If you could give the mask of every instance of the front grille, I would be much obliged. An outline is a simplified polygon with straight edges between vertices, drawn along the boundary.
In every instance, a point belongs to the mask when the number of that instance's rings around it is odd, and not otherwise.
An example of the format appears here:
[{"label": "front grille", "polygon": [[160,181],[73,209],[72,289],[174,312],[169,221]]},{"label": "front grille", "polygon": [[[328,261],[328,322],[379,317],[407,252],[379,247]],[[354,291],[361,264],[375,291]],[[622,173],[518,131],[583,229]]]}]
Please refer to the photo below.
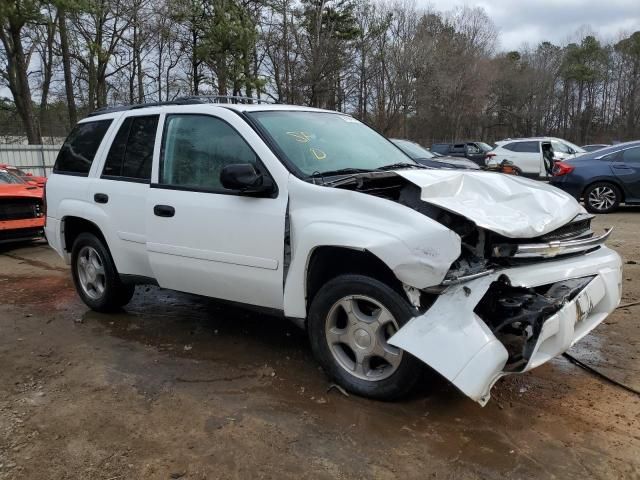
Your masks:
[{"label": "front grille", "polygon": [[0,230],[0,244],[4,243],[37,239],[41,238],[45,235],[42,228],[25,228],[27,229],[9,230]]},{"label": "front grille", "polygon": [[593,232],[591,230],[591,221],[594,216],[588,215],[581,215],[569,223],[537,239],[542,242],[547,242],[561,240],[565,240],[587,238],[593,236]]},{"label": "front grille", "polygon": [[29,219],[41,217],[41,200],[32,198],[13,198],[5,200],[0,200],[0,221]]}]

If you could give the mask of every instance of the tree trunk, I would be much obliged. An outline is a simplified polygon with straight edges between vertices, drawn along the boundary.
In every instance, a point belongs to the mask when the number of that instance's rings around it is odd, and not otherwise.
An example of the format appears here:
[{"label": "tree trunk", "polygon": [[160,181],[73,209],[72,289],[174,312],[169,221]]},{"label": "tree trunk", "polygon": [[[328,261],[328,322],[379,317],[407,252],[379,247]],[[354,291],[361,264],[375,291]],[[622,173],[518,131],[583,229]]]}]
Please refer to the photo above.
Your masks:
[{"label": "tree trunk", "polygon": [[74,96],[71,66],[71,59],[66,21],[66,11],[61,7],[58,11],[58,16],[60,43],[62,58],[64,76],[65,92],[66,96],[69,122],[72,128],[77,122],[77,113]]},{"label": "tree trunk", "polygon": [[9,88],[12,94],[18,114],[22,120],[27,138],[29,144],[42,144],[39,126],[36,118],[35,118],[31,93],[28,81],[28,64],[21,40],[21,26],[14,25],[9,22],[8,31],[0,30],[0,39],[4,47],[7,58],[7,65],[9,84]]}]

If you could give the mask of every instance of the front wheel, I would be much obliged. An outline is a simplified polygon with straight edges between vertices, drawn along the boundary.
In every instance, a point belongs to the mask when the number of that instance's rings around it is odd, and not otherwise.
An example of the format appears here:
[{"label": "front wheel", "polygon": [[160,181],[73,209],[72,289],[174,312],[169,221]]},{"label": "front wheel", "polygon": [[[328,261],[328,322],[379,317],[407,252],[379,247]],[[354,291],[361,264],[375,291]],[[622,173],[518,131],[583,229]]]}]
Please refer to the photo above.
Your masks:
[{"label": "front wheel", "polygon": [[372,398],[389,400],[401,397],[409,393],[419,380],[422,369],[422,363],[411,355],[388,343],[389,338],[417,313],[402,296],[384,283],[369,277],[358,275],[342,275],[333,279],[323,286],[314,298],[310,308],[308,324],[308,334],[314,355],[325,371],[334,381],[350,392]]},{"label": "front wheel", "polygon": [[123,284],[120,279],[110,254],[103,242],[92,233],[83,233],[78,236],[73,245],[71,263],[73,279],[77,292],[85,304],[95,311],[106,312],[116,310],[129,302],[134,294],[135,286]]},{"label": "front wheel", "polygon": [[585,208],[592,213],[610,213],[617,209],[622,199],[620,190],[616,185],[606,182],[598,182],[589,186],[584,193],[584,198]]}]

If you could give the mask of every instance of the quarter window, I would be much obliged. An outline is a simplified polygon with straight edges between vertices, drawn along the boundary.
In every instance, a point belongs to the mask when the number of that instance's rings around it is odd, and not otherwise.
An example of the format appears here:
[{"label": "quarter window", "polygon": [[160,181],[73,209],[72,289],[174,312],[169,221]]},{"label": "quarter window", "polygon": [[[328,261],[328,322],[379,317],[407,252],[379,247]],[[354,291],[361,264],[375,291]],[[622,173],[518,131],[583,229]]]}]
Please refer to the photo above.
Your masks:
[{"label": "quarter window", "polygon": [[502,148],[512,151],[516,151],[516,143],[509,143],[507,144],[502,146]]},{"label": "quarter window", "polygon": [[57,157],[54,167],[54,173],[73,174],[87,176],[91,167],[96,153],[112,121],[112,119],[80,123],[76,125],[64,143]]},{"label": "quarter window", "polygon": [[111,146],[103,171],[103,176],[110,177],[121,177],[127,179],[150,181],[155,138],[158,121],[158,115],[144,116],[128,117],[121,126]]},{"label": "quarter window", "polygon": [[227,191],[220,182],[220,173],[224,167],[231,164],[248,163],[257,166],[258,162],[255,154],[238,132],[225,122],[215,117],[204,115],[169,115],[166,120],[162,148],[162,158],[160,176],[160,184],[212,191]]}]

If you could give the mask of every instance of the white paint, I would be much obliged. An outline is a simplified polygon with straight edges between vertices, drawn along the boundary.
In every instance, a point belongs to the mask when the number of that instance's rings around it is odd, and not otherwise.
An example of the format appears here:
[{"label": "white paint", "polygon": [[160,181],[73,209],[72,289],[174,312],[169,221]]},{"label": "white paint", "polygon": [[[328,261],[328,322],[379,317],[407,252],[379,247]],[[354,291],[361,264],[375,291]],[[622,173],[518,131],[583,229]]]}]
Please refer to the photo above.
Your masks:
[{"label": "white paint", "polygon": [[[473,311],[491,283],[501,275],[507,275],[514,286],[533,287],[552,283],[567,279],[595,275],[595,279],[572,301],[545,322],[532,356],[524,371],[534,368],[565,351],[600,323],[619,304],[621,293],[621,260],[617,253],[603,246],[598,250],[583,256],[504,270],[448,289],[425,314],[413,319],[403,327],[390,339],[389,343],[410,352],[444,376],[469,397],[483,405],[488,401],[490,389],[499,378],[507,374],[502,371],[507,360],[506,350],[484,323]],[[582,313],[582,318],[578,318],[578,311]]]},{"label": "white paint", "polygon": [[542,235],[562,226],[579,214],[586,211],[570,195],[556,188],[544,183],[516,176],[491,172],[448,170],[400,170],[398,174],[420,187],[422,200],[461,215],[471,220],[478,226],[511,238],[530,238]]},{"label": "white paint", "polygon": [[[48,217],[46,231],[50,245],[69,262],[64,243],[64,219],[74,215],[94,223],[104,235],[119,272],[154,277],[162,287],[282,310],[286,316],[302,319],[307,315],[306,283],[310,258],[317,248],[331,246],[370,252],[389,267],[409,292],[439,285],[461,251],[459,236],[436,221],[398,203],[354,191],[315,185],[291,175],[260,137],[240,116],[230,110],[314,110],[300,107],[243,105],[193,105],[185,106],[153,107],[138,111],[113,113],[84,120],[115,119],[97,153],[88,178],[53,174],[47,185]],[[527,370],[562,352],[597,325],[616,307],[620,297],[620,259],[613,251],[603,248],[590,254],[502,271],[447,289],[426,313],[412,320],[392,337],[391,343],[405,349],[444,375],[466,394],[483,405],[488,400],[490,388],[502,374],[508,352],[473,310],[491,282],[504,272],[515,285],[534,286],[591,274],[598,276],[585,291],[547,322]],[[108,147],[124,115],[159,114],[161,128],[166,113],[203,113],[225,119],[250,144],[279,188],[276,198],[254,198],[246,196],[155,188],[147,184],[99,179]],[[397,173],[420,188],[422,200],[468,218],[480,227],[514,238],[536,237],[562,226],[584,210],[571,197],[553,187],[516,177],[484,172],[424,170],[402,170]],[[287,211],[290,227],[291,259],[285,276],[284,236]],[[157,184],[162,127],[156,137],[151,182]],[[174,206],[175,216],[168,218],[155,216],[152,209],[158,204]],[[108,193],[110,202],[104,205],[94,202],[94,193]]]}]

